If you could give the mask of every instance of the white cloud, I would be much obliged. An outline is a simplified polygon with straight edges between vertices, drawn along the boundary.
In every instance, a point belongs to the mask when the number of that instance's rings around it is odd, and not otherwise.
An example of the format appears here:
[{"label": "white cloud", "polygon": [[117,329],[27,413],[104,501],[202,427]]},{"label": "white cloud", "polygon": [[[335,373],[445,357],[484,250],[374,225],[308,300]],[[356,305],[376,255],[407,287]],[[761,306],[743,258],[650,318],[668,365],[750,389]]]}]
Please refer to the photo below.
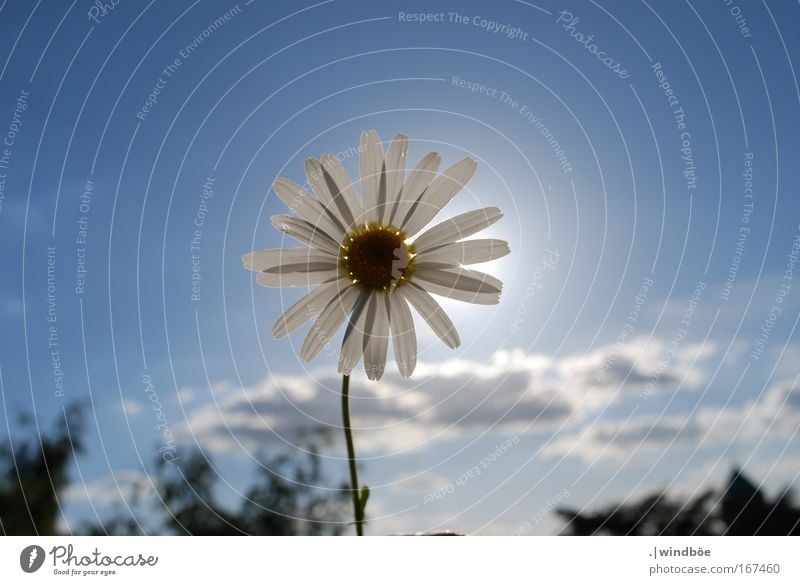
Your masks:
[{"label": "white cloud", "polygon": [[789,440],[794,437],[800,424],[800,386],[793,379],[777,383],[768,389],[761,399],[748,402],[740,406],[724,408],[710,407],[699,409],[694,416],[638,416],[625,420],[601,420],[579,431],[563,435],[546,448],[545,453],[552,455],[568,455],[579,456],[589,461],[606,458],[625,458],[632,452],[650,452],[654,450],[662,450],[671,446],[688,444],[699,447],[729,444],[737,440],[746,440],[754,444],[768,435]]},{"label": "white cloud", "polygon": [[139,401],[124,399],[121,403],[121,408],[123,412],[127,415],[135,415],[140,413],[143,408],[143,404]]},{"label": "white cloud", "polygon": [[545,454],[554,454],[577,455],[591,462],[605,458],[624,458],[633,451],[660,449],[677,441],[697,441],[703,433],[695,421],[677,416],[659,416],[633,417],[627,421],[607,420],[597,422],[579,432],[562,436],[545,448]]},{"label": "white cloud", "polygon": [[448,477],[431,471],[427,471],[410,477],[405,472],[399,475],[388,483],[388,489],[394,493],[405,495],[411,494],[425,495],[433,492],[445,485],[450,481]]},{"label": "white cloud", "polygon": [[156,482],[156,478],[150,478],[139,470],[121,470],[87,483],[70,483],[64,491],[63,498],[70,502],[90,502],[97,506],[106,506],[117,505],[137,499],[142,499],[154,493],[153,486]]},{"label": "white cloud", "polygon": [[800,455],[794,454],[778,458],[774,458],[755,462],[752,466],[748,466],[745,472],[751,472],[762,484],[777,485],[781,489],[791,485],[797,486],[798,478],[800,478]]},{"label": "white cloud", "polygon": [[[365,436],[359,443],[361,451],[374,452],[387,449],[396,452],[421,446],[440,437],[450,439],[464,433],[501,432],[551,432],[561,425],[577,423],[589,413],[631,392],[641,392],[649,382],[654,392],[681,386],[696,389],[704,379],[692,362],[707,358],[714,350],[713,346],[687,344],[676,349],[666,364],[667,341],[637,337],[621,348],[606,345],[586,354],[554,357],[527,353],[519,349],[497,351],[487,363],[458,359],[437,363],[419,363],[412,380],[402,379],[395,370],[388,371],[380,382],[369,382],[360,374],[354,374],[351,381],[353,426]],[[186,443],[194,436],[205,446],[217,451],[260,448],[272,440],[294,441],[299,431],[317,426],[340,427],[340,378],[333,370],[317,370],[301,375],[273,375],[250,387],[229,390],[213,404],[204,404],[189,411],[186,424],[176,433]]]}]

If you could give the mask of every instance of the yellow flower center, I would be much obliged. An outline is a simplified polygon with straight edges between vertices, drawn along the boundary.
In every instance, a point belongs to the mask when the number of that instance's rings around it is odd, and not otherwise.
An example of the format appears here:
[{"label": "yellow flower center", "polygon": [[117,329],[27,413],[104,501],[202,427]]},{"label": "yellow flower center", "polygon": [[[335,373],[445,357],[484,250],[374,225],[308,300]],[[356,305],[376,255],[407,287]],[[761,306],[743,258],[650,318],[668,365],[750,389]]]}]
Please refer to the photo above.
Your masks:
[{"label": "yellow flower center", "polygon": [[413,247],[406,244],[405,235],[400,229],[388,224],[370,223],[359,228],[349,234],[342,245],[339,258],[342,269],[354,284],[369,289],[387,291],[406,282],[410,276],[413,269]]}]

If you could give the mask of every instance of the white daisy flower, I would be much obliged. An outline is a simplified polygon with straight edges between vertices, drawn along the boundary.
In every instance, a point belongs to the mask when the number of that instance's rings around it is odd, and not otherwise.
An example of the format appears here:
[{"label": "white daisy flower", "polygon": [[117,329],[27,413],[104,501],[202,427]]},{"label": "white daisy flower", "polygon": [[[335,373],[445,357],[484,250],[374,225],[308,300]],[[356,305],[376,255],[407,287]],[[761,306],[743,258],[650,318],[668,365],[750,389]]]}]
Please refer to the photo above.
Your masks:
[{"label": "white daisy flower", "polygon": [[401,133],[394,137],[385,154],[377,132],[362,132],[360,147],[361,199],[338,158],[330,153],[305,162],[306,177],[316,196],[286,178],[279,178],[274,185],[275,192],[295,214],[272,216],[272,225],[308,247],[268,249],[243,255],[244,267],[258,273],[257,282],[267,287],[317,286],[288,309],[272,328],[272,335],[278,339],[315,320],[300,350],[300,358],[310,362],[332,339],[341,325],[347,321],[338,367],[340,373],[348,376],[363,356],[367,377],[380,380],[385,368],[388,343],[391,336],[399,374],[409,377],[416,367],[417,342],[410,304],[448,347],[455,348],[461,344],[454,325],[432,294],[475,304],[498,304],[503,283],[493,276],[463,266],[500,258],[510,252],[507,242],[495,239],[463,240],[498,221],[503,215],[497,207],[488,207],[460,214],[422,231],[468,181],[476,170],[477,161],[466,157],[437,175],[441,156],[434,152],[426,154],[406,178],[407,137]]}]

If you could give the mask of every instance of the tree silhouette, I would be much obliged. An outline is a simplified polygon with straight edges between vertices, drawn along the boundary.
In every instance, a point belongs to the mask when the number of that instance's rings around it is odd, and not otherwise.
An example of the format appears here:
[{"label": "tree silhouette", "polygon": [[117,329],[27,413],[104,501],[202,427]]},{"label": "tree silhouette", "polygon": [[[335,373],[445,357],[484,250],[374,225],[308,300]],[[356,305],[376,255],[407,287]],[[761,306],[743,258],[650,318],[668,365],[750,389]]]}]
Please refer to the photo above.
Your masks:
[{"label": "tree silhouette", "polygon": [[567,523],[561,534],[576,535],[746,535],[800,535],[800,509],[793,504],[789,488],[772,501],[766,497],[761,490],[739,470],[734,470],[722,492],[708,491],[688,501],[672,500],[664,493],[655,494],[633,503],[608,506],[596,512],[580,512],[564,508],[555,510]]},{"label": "tree silhouette", "polygon": [[[214,492],[219,478],[211,460],[198,451],[181,454],[173,465],[160,458],[149,472],[155,489],[143,501],[141,493],[134,494],[125,507],[142,511],[148,525],[147,533],[164,534],[227,535],[302,535],[339,534],[345,527],[343,520],[347,495],[346,486],[322,489],[326,481],[320,465],[320,448],[329,442],[329,435],[320,431],[307,432],[301,454],[280,453],[262,457],[256,480],[234,512],[217,502]],[[82,451],[84,430],[84,406],[76,404],[65,408],[63,417],[52,432],[0,445],[0,533],[7,535],[57,535],[61,496],[69,485],[69,468],[76,455]],[[143,534],[142,518],[119,512],[99,525],[85,525],[78,531],[88,534]]]},{"label": "tree silhouette", "polygon": [[755,484],[750,481],[739,469],[733,471],[720,507],[720,517],[726,528],[724,534],[739,536],[748,535],[800,535],[800,509],[794,505],[791,491],[787,488],[776,498],[770,501]]},{"label": "tree silhouette", "polygon": [[[214,493],[219,477],[210,458],[198,451],[179,454],[174,465],[159,458],[152,479],[157,491],[149,504],[162,521],[147,532],[161,534],[231,536],[238,535],[338,535],[345,527],[343,520],[347,495],[345,485],[330,489],[321,488],[325,480],[320,465],[319,440],[327,441],[327,434],[315,432],[305,446],[303,455],[298,456],[287,453],[261,457],[257,478],[236,509],[232,511],[219,503]],[[88,531],[94,534],[142,534],[142,527],[129,515],[121,514],[98,526],[90,527]]]},{"label": "tree silhouette", "polygon": [[82,450],[83,422],[83,407],[75,404],[64,408],[64,417],[58,421],[54,432],[13,445],[10,441],[0,447],[0,530],[5,535],[52,535],[57,533],[57,524],[60,510],[59,495],[68,484],[68,468],[76,454]]}]

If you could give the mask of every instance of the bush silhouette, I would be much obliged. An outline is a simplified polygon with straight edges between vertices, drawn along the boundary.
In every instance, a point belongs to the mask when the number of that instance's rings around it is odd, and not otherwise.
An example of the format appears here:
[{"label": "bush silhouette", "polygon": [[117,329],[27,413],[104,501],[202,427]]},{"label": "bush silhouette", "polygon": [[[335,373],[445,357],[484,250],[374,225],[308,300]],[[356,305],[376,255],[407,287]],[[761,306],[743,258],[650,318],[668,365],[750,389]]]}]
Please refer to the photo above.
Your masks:
[{"label": "bush silhouette", "polygon": [[662,493],[647,496],[640,501],[629,504],[612,505],[596,512],[580,512],[565,508],[556,511],[567,523],[561,534],[574,535],[733,535],[740,536],[763,535],[800,535],[800,509],[793,504],[790,489],[786,489],[776,498],[771,500],[737,468],[731,474],[726,486],[720,493],[710,490],[688,501],[673,499]]},{"label": "bush silhouette", "polygon": [[[347,494],[345,486],[326,489],[321,487],[326,481],[321,469],[319,451],[329,440],[329,436],[317,430],[305,435],[303,450],[298,454],[281,453],[262,457],[256,479],[234,512],[218,503],[214,493],[219,478],[211,460],[198,451],[182,453],[173,466],[159,457],[149,474],[155,488],[143,502],[141,494],[134,494],[127,503],[129,508],[138,509],[147,520],[147,533],[162,534],[229,535],[302,535],[339,534],[345,527],[343,520]],[[7,535],[58,535],[58,521],[61,515],[60,502],[69,483],[69,469],[75,457],[83,449],[84,407],[79,404],[64,408],[64,415],[51,432],[0,446],[0,533]],[[84,525],[78,532],[97,535],[112,534],[144,534],[143,522],[127,512],[115,514],[100,525]]]},{"label": "bush silhouette", "polygon": [[83,408],[79,405],[64,407],[63,418],[58,421],[54,432],[19,444],[12,448],[11,442],[0,446],[0,531],[6,535],[52,535],[57,533],[57,522],[60,510],[59,496],[68,485],[68,468],[75,454],[83,449]]}]

